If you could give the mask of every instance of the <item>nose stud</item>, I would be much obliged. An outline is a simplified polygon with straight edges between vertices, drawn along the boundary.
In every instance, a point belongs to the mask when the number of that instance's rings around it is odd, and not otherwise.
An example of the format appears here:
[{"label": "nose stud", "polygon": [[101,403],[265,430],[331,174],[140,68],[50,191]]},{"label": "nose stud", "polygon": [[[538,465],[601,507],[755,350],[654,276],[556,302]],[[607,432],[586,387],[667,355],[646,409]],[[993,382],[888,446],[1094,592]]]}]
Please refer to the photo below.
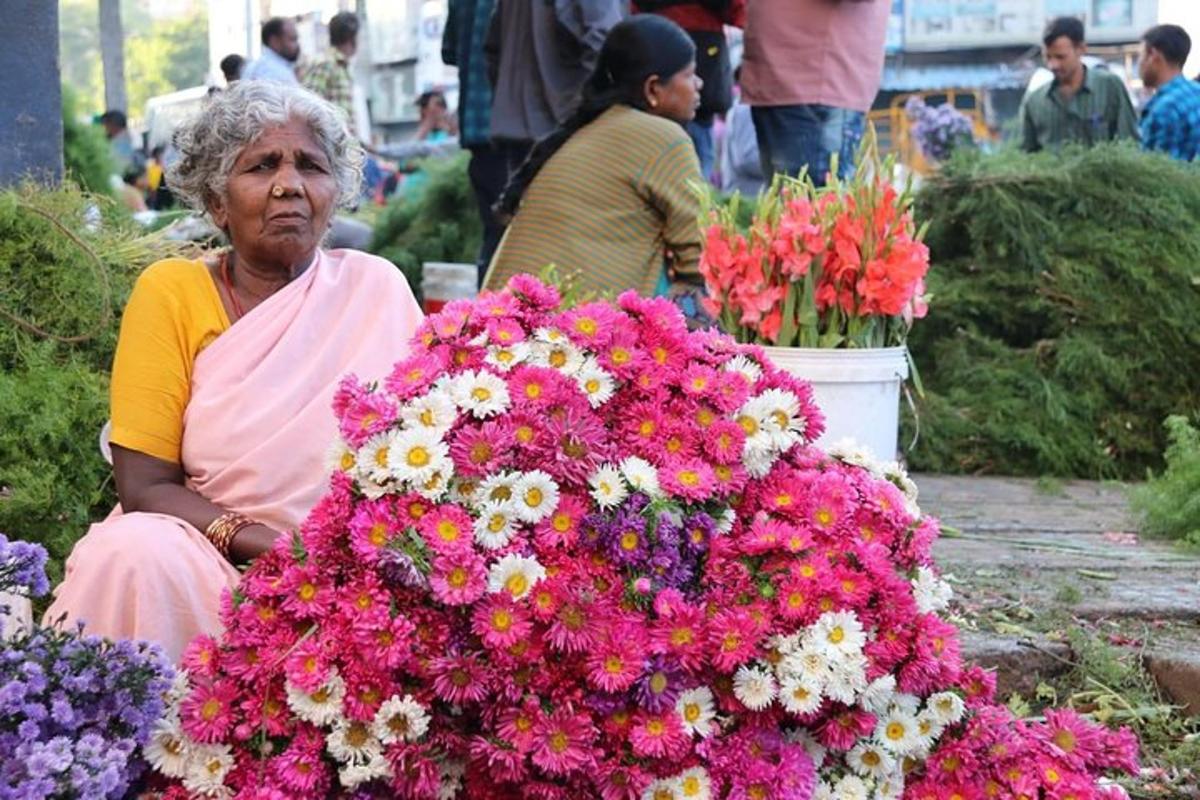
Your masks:
[{"label": "nose stud", "polygon": [[276,198],[280,198],[284,196],[285,190],[280,185],[274,185],[271,191],[272,196]]}]

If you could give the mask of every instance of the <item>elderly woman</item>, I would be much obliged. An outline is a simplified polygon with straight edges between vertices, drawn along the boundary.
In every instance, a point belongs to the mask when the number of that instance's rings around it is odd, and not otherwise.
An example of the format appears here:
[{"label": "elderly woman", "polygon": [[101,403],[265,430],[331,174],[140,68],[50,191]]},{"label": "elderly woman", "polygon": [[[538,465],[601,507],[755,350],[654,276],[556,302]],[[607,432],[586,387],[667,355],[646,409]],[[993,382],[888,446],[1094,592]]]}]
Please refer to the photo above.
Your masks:
[{"label": "elderly woman", "polygon": [[157,640],[177,660],[187,642],[201,632],[218,632],[220,594],[238,580],[237,566],[255,559],[284,531],[296,528],[322,493],[328,474],[322,463],[337,430],[330,404],[339,378],[350,372],[365,378],[384,375],[402,356],[422,316],[403,277],[389,262],[358,252],[319,249],[336,206],[357,197],[363,155],[335,108],[307,91],[264,82],[239,82],[220,94],[176,139],[182,155],[169,177],[173,192],[212,218],[232,242],[229,251],[205,260],[164,260],[151,265],[139,278],[125,310],[112,373],[111,400],[113,465],[120,504],[108,519],[94,526],[74,549],[46,620],[83,619],[90,633]]}]

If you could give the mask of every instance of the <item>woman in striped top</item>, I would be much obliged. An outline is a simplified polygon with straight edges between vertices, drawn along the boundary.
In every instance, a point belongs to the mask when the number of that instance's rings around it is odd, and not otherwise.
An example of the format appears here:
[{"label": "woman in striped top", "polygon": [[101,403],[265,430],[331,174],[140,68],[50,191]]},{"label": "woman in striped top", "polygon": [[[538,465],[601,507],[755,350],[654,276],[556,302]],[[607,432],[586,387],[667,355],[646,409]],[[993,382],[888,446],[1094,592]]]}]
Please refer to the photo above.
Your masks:
[{"label": "woman in striped top", "polygon": [[699,188],[703,181],[694,147],[682,124],[694,117],[702,83],[695,73],[695,51],[691,39],[678,25],[658,15],[638,15],[616,24],[605,41],[594,72],[585,85],[579,110],[559,129],[537,144],[527,161],[512,178],[497,207],[513,219],[492,261],[485,287],[500,289],[514,273],[539,271],[550,263],[576,278],[576,286],[585,291],[610,294],[632,288],[644,294],[653,294],[667,268],[674,281],[699,283],[697,264],[701,247]]}]

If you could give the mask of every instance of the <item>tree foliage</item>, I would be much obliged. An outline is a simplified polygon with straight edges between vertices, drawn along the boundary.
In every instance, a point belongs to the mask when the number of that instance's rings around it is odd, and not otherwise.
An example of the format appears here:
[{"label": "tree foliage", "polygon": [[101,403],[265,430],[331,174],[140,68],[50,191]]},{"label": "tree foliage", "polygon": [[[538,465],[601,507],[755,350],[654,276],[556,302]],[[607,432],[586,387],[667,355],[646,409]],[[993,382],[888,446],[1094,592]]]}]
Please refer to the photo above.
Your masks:
[{"label": "tree foliage", "polygon": [[1166,466],[1163,472],[1152,476],[1147,483],[1134,489],[1131,495],[1131,502],[1141,521],[1140,529],[1147,534],[1179,540],[1200,548],[1200,431],[1184,416],[1167,417],[1165,427],[1169,443],[1165,453]]},{"label": "tree foliage", "polygon": [[919,405],[921,440],[910,456],[913,466],[925,470],[1090,477],[1139,477],[1159,462],[1166,438],[1159,422],[1172,413],[1193,414],[1200,409],[1200,372],[1194,365],[1200,342],[1200,174],[1193,167],[1118,145],[1050,154],[963,155],[923,188],[917,200],[918,217],[931,223],[926,238],[933,258],[928,284],[934,298],[929,317],[915,326],[909,342],[928,394]]}]

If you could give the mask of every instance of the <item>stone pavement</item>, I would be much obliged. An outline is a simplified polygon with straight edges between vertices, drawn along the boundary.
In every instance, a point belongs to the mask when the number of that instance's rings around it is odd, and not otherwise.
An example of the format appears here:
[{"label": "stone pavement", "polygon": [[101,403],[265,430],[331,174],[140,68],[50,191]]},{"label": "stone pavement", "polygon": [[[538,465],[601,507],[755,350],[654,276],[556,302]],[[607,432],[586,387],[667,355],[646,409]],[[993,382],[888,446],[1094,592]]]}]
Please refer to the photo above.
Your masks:
[{"label": "stone pavement", "polygon": [[1023,608],[1031,621],[1026,625],[980,625],[980,631],[964,633],[963,644],[967,657],[998,669],[1001,697],[1012,691],[1030,692],[1042,680],[1068,668],[1069,648],[1033,634],[1038,616],[1055,614],[1078,621],[1127,622],[1145,651],[1146,664],[1169,699],[1200,715],[1200,556],[1185,554],[1168,543],[1141,540],[1128,510],[1123,485],[1080,481],[1054,482],[990,477],[915,475],[922,510],[941,519],[946,533],[934,548],[940,569],[956,578],[957,609],[973,619],[1002,608]]}]

